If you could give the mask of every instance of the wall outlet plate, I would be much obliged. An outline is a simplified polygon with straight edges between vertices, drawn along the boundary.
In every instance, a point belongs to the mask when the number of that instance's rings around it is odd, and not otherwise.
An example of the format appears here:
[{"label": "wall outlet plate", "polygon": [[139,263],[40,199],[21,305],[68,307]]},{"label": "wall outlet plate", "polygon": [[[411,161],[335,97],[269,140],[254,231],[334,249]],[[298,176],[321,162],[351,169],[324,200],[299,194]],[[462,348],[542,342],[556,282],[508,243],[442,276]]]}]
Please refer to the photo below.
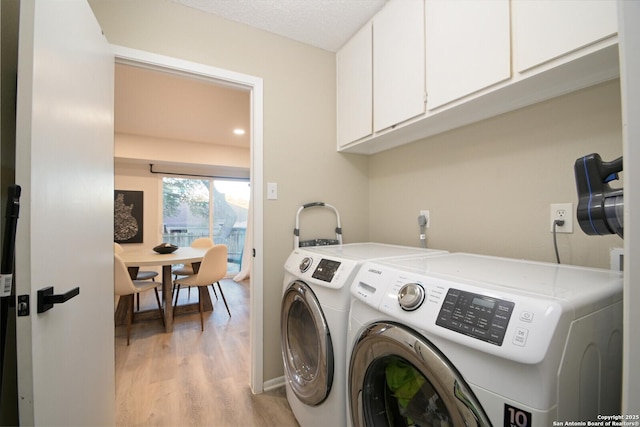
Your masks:
[{"label": "wall outlet plate", "polygon": [[554,220],[563,220],[565,224],[556,226],[556,233],[573,233],[573,224],[574,220],[572,207],[572,203],[559,203],[555,204],[550,204],[550,232],[553,232],[554,228]]}]

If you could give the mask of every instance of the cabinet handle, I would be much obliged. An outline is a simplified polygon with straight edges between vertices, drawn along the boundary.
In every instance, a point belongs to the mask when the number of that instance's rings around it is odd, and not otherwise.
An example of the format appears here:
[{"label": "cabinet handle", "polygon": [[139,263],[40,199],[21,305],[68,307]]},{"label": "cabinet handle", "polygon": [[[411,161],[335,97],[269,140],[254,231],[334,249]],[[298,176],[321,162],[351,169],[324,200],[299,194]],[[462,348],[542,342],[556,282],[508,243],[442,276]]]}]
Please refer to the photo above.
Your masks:
[{"label": "cabinet handle", "polygon": [[42,313],[47,311],[51,309],[56,304],[64,303],[79,294],[79,287],[74,288],[63,294],[54,295],[54,287],[47,287],[37,291],[38,300],[37,303],[37,312]]}]

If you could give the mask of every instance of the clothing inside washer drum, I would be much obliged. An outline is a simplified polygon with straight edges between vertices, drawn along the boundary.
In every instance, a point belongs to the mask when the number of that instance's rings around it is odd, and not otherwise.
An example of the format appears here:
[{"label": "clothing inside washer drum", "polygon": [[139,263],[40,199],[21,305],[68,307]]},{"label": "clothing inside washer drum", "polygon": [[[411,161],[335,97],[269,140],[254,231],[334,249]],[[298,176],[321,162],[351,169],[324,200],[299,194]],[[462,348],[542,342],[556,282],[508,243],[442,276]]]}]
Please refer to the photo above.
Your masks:
[{"label": "clothing inside washer drum", "polygon": [[[441,427],[452,426],[447,410],[439,396],[431,384],[419,371],[409,364],[399,359],[394,358],[386,365],[385,370],[386,384],[397,402],[399,415],[406,417],[407,426],[436,426]],[[389,420],[390,425],[396,425],[393,420]],[[388,411],[389,415],[396,411]],[[387,400],[387,405],[393,403]]]}]

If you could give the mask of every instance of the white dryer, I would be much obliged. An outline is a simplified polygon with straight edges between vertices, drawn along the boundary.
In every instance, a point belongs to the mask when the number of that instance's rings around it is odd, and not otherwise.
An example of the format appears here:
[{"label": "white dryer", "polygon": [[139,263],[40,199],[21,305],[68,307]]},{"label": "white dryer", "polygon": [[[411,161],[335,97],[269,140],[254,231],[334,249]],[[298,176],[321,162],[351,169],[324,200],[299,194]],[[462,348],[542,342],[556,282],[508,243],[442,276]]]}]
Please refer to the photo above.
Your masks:
[{"label": "white dryer", "polygon": [[356,243],[342,245],[295,248],[286,261],[281,316],[281,340],[286,386],[286,393],[291,409],[301,426],[327,426],[338,427],[346,425],[346,339],[350,298],[350,286],[359,268],[365,260],[384,259],[421,255],[426,256],[446,253],[445,251],[372,243]]},{"label": "white dryer", "polygon": [[555,421],[597,421],[599,415],[620,415],[622,358],[622,276],[620,272],[466,254],[449,254],[432,258],[416,258],[365,263],[354,280],[348,337],[349,358],[348,399],[349,423],[356,426],[414,425],[419,426],[489,426],[548,427]]}]

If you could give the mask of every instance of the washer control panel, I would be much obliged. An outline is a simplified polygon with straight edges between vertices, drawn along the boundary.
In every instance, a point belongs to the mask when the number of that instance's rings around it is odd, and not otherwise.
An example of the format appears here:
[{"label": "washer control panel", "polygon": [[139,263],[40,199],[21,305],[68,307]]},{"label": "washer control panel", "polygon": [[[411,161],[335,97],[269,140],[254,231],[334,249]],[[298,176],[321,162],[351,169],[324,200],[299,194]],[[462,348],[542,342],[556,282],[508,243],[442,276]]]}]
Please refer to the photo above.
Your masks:
[{"label": "washer control panel", "polygon": [[424,289],[420,284],[416,283],[407,283],[402,287],[398,293],[398,301],[402,309],[406,311],[413,311],[417,309],[421,306],[424,301],[425,297],[425,293]]},{"label": "washer control panel", "polygon": [[543,360],[558,332],[567,327],[567,313],[571,313],[572,307],[568,302],[560,298],[553,298],[513,286],[509,287],[431,272],[419,273],[397,269],[390,263],[366,262],[355,277],[351,289],[352,301],[357,302],[357,307],[369,306],[376,313],[375,319],[391,320],[405,325],[421,332],[436,345],[445,341],[454,342],[479,351],[522,363],[537,364]]},{"label": "washer control panel", "polygon": [[462,290],[450,288],[442,304],[436,321],[436,325],[455,331],[498,346],[502,345],[512,312],[515,304],[512,302]]}]

